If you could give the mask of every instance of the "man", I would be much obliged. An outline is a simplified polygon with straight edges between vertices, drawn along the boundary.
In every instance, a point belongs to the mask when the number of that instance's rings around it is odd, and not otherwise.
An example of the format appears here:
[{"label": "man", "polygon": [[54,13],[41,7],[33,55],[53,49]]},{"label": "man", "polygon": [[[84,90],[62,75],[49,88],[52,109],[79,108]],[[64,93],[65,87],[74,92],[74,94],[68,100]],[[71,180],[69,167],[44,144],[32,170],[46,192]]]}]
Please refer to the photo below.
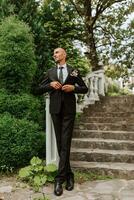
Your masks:
[{"label": "man", "polygon": [[55,179],[54,191],[55,195],[60,196],[63,192],[62,184],[66,180],[66,190],[71,191],[74,187],[74,175],[71,169],[69,160],[70,154],[70,149],[73,129],[75,117],[76,109],[76,104],[75,93],[86,93],[88,90],[78,71],[74,69],[66,63],[66,51],[62,48],[58,48],[54,50],[53,57],[57,65],[54,67],[48,70],[46,75],[43,80],[39,86],[38,91],[39,95],[49,91],[50,97],[50,111],[55,131],[57,146],[59,156],[59,160],[58,173]]}]

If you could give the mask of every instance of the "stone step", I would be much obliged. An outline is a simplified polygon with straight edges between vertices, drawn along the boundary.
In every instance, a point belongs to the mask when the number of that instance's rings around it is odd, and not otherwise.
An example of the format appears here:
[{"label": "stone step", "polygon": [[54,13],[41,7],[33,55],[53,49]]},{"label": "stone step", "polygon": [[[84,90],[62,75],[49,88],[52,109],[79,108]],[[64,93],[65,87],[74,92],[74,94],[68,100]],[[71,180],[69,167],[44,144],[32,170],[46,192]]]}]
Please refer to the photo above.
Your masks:
[{"label": "stone step", "polygon": [[134,131],[134,123],[125,123],[127,122],[123,123],[125,122],[111,123],[87,123],[85,122],[81,123],[82,122],[75,124],[75,128],[79,128],[81,130],[87,130],[85,129],[90,130],[117,130],[130,131]]},{"label": "stone step", "polygon": [[90,123],[82,122],[84,123],[79,123],[78,127],[81,129],[82,129],[85,128],[83,129],[93,130],[91,129],[96,130],[119,130],[130,131],[134,131],[134,123],[128,123],[125,121],[122,122],[122,121],[114,123],[109,122],[105,123],[101,123],[93,122],[95,123]]},{"label": "stone step", "polygon": [[95,162],[77,161],[71,161],[71,166],[75,169],[85,172],[95,173],[96,175],[107,176],[113,177],[115,178],[130,179],[134,179],[134,164],[132,163],[124,163],[102,162]]},{"label": "stone step", "polygon": [[94,117],[90,116],[92,117],[83,116],[80,121],[82,122],[91,123],[91,122],[94,123],[92,122],[99,123],[110,123],[108,122],[112,123],[116,123],[119,122],[124,124],[125,123],[134,123],[134,117],[126,117],[128,118],[124,117],[119,116],[121,117],[105,117],[107,116],[102,117],[98,116]]},{"label": "stone step", "polygon": [[97,109],[97,111],[86,110],[85,113],[84,111],[82,115],[81,113],[81,120],[83,116],[84,117],[92,117],[90,116],[94,117],[98,117],[96,116],[101,117],[113,117],[114,119],[114,117],[129,118],[129,117],[134,119],[134,112],[104,112],[100,111],[100,113]]},{"label": "stone step", "polygon": [[97,173],[101,175],[113,175],[122,178],[134,178],[134,95],[129,96],[107,97],[101,97],[100,101],[96,102],[94,105],[90,105],[82,110],[83,112],[80,117],[79,121],[77,120],[75,124],[71,149],[71,154],[70,156],[74,167],[88,171]]},{"label": "stone step", "polygon": [[134,103],[134,95],[130,95],[122,96],[124,95],[120,96],[108,96],[102,97],[101,96],[100,101],[97,102],[97,105],[101,103],[102,104],[103,103],[104,104],[108,103],[115,104],[126,104],[124,105],[129,104],[127,105]]},{"label": "stone step", "polygon": [[134,104],[128,105],[118,104],[120,105],[116,104],[118,105],[109,105],[111,104],[107,105],[99,105],[99,106],[95,104],[95,106],[92,106],[91,108],[91,106],[87,108],[90,112],[99,112],[97,111],[106,112],[118,112],[116,111],[123,112],[134,112]]},{"label": "stone step", "polygon": [[133,152],[134,148],[134,141],[130,140],[120,140],[108,139],[92,138],[73,138],[72,143],[72,148],[85,148],[94,149],[98,148],[99,149],[120,150],[132,150]]},{"label": "stone step", "polygon": [[71,160],[76,161],[80,161],[97,162],[119,162],[130,163],[134,163],[134,151],[116,150],[106,150],[98,149],[76,148],[72,148],[71,150],[71,154],[70,156]]},{"label": "stone step", "polygon": [[128,101],[133,102],[134,98],[134,95],[121,95],[119,96],[107,96],[100,98],[105,101],[105,100],[108,101],[112,101],[113,102],[119,100],[119,102],[130,102]]},{"label": "stone step", "polygon": [[115,131],[109,130],[111,131],[95,130],[83,130],[75,129],[73,135],[74,138],[78,137],[83,138],[98,138],[109,139],[124,140],[134,140],[134,131]]}]

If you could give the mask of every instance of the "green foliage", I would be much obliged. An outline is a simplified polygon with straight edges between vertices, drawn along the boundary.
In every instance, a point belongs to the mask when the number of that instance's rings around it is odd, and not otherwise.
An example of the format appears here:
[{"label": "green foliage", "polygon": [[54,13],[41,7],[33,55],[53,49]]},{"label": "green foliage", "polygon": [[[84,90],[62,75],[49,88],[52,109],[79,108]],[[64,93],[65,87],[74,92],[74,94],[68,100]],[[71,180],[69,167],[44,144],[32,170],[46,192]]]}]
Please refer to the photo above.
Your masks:
[{"label": "green foliage", "polygon": [[128,69],[126,67],[115,65],[107,65],[109,66],[105,66],[105,73],[107,77],[111,77],[113,79],[117,79],[121,77],[123,77],[127,75],[128,75]]},{"label": "green foliage", "polygon": [[44,161],[40,159],[37,157],[33,157],[30,162],[30,165],[21,169],[20,169],[19,173],[19,177],[23,180],[28,182],[30,185],[34,187],[35,191],[39,191],[40,187],[47,183],[48,182],[53,182],[55,177],[57,168],[56,167],[54,164],[50,164],[46,166],[45,165]]},{"label": "green foliage", "polygon": [[34,122],[31,121],[31,122],[25,119],[17,119],[12,116],[8,113],[6,113],[0,115],[0,153],[1,157],[0,162],[0,167],[2,170],[3,166],[5,166],[9,168],[13,167],[16,168],[26,165],[32,157],[38,155],[40,151],[41,151],[45,152],[43,150],[45,147],[45,135],[40,129],[39,125]]},{"label": "green foliage", "polygon": [[[74,67],[78,69],[83,77],[87,75],[86,74],[90,71],[91,67],[90,65],[89,67],[89,63],[88,59],[81,55],[80,55],[81,53],[76,49],[75,48],[72,52],[68,53],[68,49],[67,52],[69,56],[68,59],[68,63]],[[71,48],[70,50],[72,50]]]},{"label": "green foliage", "polygon": [[75,120],[79,122],[81,115],[81,113],[77,112],[76,115]]},{"label": "green foliage", "polygon": [[130,16],[133,12],[133,5],[132,0],[126,0],[128,1],[120,0],[107,0],[101,1],[102,0],[95,1],[97,0],[88,1],[70,0],[70,1],[76,10],[81,20],[81,25],[86,29],[80,33],[82,33],[79,40],[83,42],[87,47],[89,60],[92,64],[93,68],[101,62],[100,66],[103,65],[109,64],[113,62],[117,64],[123,65],[130,68],[133,64],[133,39],[134,29],[130,27],[133,24],[128,22],[133,20],[133,17]]},{"label": "green foliage", "polygon": [[108,87],[106,95],[109,96],[116,96],[125,95],[129,95],[132,93],[126,88],[120,88],[117,84],[113,83],[114,84],[109,84]]},{"label": "green foliage", "polygon": [[63,47],[68,50],[68,56],[75,60],[80,59],[75,54],[74,49],[76,49],[76,46],[74,46],[74,41],[79,41],[87,47],[88,58],[92,58],[88,60],[89,63],[94,61],[94,63],[98,62],[97,56],[103,65],[110,64],[113,59],[116,64],[123,64],[124,66],[131,67],[133,64],[133,28],[133,18],[129,17],[133,11],[133,5],[132,0],[128,0],[127,2],[123,0],[118,1],[114,0],[100,1],[101,0],[95,1],[95,0],[84,3],[84,1],[75,0],[75,1],[62,0],[64,1],[56,0],[49,0],[41,1],[29,0],[22,1],[8,0],[0,0],[0,18],[14,14],[18,15],[19,19],[24,21],[29,24],[34,35],[34,40],[36,48],[36,59],[38,64],[38,68],[36,76],[37,80],[40,75],[54,64],[52,58],[52,53],[54,48],[59,46]]},{"label": "green foliage", "polygon": [[14,5],[12,4],[10,4],[9,0],[0,0],[0,21],[4,19],[2,18],[5,18],[6,16],[10,16],[9,15],[14,13]]},{"label": "green foliage", "polygon": [[[68,58],[72,58],[68,62],[72,64],[76,67],[81,69],[83,75],[85,75],[87,67],[87,61],[84,56],[82,57],[79,55],[81,54],[77,49],[73,42],[77,39],[80,39],[80,34],[83,28],[80,24],[80,19],[75,20],[77,15],[75,10],[73,6],[69,2],[57,0],[51,0],[43,1],[39,6],[39,2],[34,0],[27,0],[19,2],[19,1],[8,0],[8,5],[7,12],[5,12],[5,16],[9,15],[8,8],[13,7],[13,13],[18,15],[19,19],[24,21],[30,26],[34,36],[36,58],[38,66],[34,82],[37,82],[38,78],[42,75],[42,73],[55,64],[52,58],[53,50],[58,47],[62,47],[66,49],[68,54]],[[1,3],[1,7],[4,11],[5,6]],[[77,50],[77,55],[76,53]]]},{"label": "green foliage", "polygon": [[35,74],[36,68],[35,56],[34,53],[33,36],[30,32],[30,28],[25,23],[20,21],[16,16],[11,16],[1,21],[0,28],[0,90],[0,117],[1,115],[0,124],[0,152],[1,156],[0,165],[0,171],[9,171],[11,169],[26,165],[33,156],[39,155],[45,157],[45,134],[41,131],[44,127],[38,126],[43,124],[42,110],[40,100],[34,97],[30,94],[32,81]]},{"label": "green foliage", "polygon": [[19,21],[14,15],[3,20],[1,24],[0,25],[0,61],[1,59],[0,66],[0,88],[4,88],[11,92],[16,93],[22,91],[29,91],[33,77],[35,73],[36,67],[34,51],[33,40],[29,27],[24,23]]},{"label": "green foliage", "polygon": [[90,172],[84,172],[76,170],[74,174],[75,178],[75,182],[79,183],[80,184],[87,181],[99,180],[103,180],[112,179],[112,177],[110,176],[104,176],[106,175],[103,176],[96,173]]},{"label": "green foliage", "polygon": [[0,176],[1,174],[4,175],[2,174],[6,175],[4,174],[9,175],[10,173],[10,176],[13,172],[14,174],[14,167],[6,166],[7,165],[4,165],[0,166]]},{"label": "green foliage", "polygon": [[43,3],[40,8],[39,13],[40,27],[38,27],[38,33],[36,32],[35,36],[35,40],[37,47],[38,47],[36,52],[38,55],[38,61],[40,66],[42,66],[42,71],[46,71],[46,70],[54,65],[54,62],[52,58],[54,48],[61,47],[66,49],[68,58],[68,62],[81,71],[84,76],[88,68],[89,68],[88,63],[84,56],[82,57],[80,52],[77,49],[73,42],[77,39],[79,38],[79,31],[81,31],[79,24],[79,18],[78,21],[74,20],[76,16],[76,12],[72,6],[64,1],[56,0],[52,0],[48,1],[43,1]]},{"label": "green foliage", "polygon": [[6,93],[8,92],[4,89],[0,89],[0,114],[5,113],[3,112],[8,112],[13,115],[17,118],[21,119],[24,118],[31,121],[31,120],[42,125],[44,122],[42,115],[42,111],[40,111],[44,109],[43,107],[42,109],[41,103],[39,99],[30,94],[25,93],[17,94],[11,95],[13,94]]}]

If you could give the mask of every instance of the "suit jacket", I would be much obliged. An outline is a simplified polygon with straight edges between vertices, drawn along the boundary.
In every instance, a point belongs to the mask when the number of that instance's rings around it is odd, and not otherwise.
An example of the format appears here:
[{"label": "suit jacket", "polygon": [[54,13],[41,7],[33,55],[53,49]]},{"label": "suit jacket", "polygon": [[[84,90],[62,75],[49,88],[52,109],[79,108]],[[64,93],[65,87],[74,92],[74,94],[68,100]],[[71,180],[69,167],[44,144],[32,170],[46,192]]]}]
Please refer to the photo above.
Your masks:
[{"label": "suit jacket", "polygon": [[59,113],[61,108],[61,105],[64,106],[64,112],[69,113],[75,113],[76,111],[76,104],[75,93],[79,93],[83,94],[87,92],[88,90],[88,89],[81,77],[78,71],[77,71],[78,73],[74,75],[73,74],[74,70],[71,66],[67,65],[68,75],[63,85],[68,84],[74,85],[75,87],[74,91],[68,93],[61,90],[56,90],[52,87],[50,86],[50,82],[54,81],[58,81],[61,82],[58,80],[57,71],[57,67],[54,67],[48,70],[42,81],[36,91],[38,91],[35,93],[42,94],[46,92],[49,92],[50,96],[50,113]]}]

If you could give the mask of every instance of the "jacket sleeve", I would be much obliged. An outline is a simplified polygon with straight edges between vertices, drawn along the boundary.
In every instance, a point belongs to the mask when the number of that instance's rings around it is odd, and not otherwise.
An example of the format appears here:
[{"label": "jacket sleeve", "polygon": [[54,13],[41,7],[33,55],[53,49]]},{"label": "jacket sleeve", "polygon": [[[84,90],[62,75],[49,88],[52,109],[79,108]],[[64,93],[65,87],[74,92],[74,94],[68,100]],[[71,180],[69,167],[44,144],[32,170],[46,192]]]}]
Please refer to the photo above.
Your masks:
[{"label": "jacket sleeve", "polygon": [[74,93],[79,93],[84,94],[88,92],[88,89],[81,76],[80,75],[79,71],[78,74],[76,78],[76,82],[75,86]]},{"label": "jacket sleeve", "polygon": [[41,95],[47,92],[49,92],[53,90],[53,88],[54,87],[50,86],[50,82],[51,82],[48,75],[48,72],[47,72],[40,84],[35,88],[34,93],[37,95]]}]

